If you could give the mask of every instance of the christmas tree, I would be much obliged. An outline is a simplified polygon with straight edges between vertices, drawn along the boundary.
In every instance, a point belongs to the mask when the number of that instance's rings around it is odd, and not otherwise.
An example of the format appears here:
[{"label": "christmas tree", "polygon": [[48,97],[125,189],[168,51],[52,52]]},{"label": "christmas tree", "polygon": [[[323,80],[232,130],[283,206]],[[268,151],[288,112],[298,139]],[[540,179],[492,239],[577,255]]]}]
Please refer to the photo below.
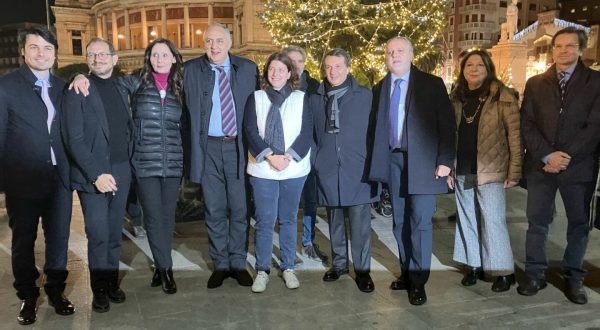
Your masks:
[{"label": "christmas tree", "polygon": [[265,10],[258,15],[273,37],[275,44],[282,46],[297,45],[305,48],[308,54],[308,62],[319,63],[324,53],[334,48],[343,48],[351,54],[353,63],[353,73],[360,81],[371,85],[385,74],[384,55],[385,41],[394,36],[401,35],[409,38],[413,42],[415,59],[414,63],[428,70],[433,70],[432,61],[436,62],[441,50],[437,42],[445,23],[445,12],[451,0],[392,0],[388,1],[358,0],[313,0],[309,1],[293,0],[264,0]]}]

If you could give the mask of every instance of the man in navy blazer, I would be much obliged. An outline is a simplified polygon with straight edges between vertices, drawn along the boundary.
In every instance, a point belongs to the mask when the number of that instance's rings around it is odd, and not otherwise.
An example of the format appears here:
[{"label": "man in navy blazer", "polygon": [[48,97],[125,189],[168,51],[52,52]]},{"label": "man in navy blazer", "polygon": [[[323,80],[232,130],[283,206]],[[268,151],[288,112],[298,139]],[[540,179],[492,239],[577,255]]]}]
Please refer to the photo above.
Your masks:
[{"label": "man in navy blazer", "polygon": [[586,273],[583,264],[589,233],[589,207],[596,177],[597,153],[600,140],[600,73],[586,67],[581,61],[580,57],[587,44],[586,32],[570,27],[557,31],[552,40],[554,64],[544,73],[531,77],[526,83],[521,111],[521,129],[526,150],[525,165],[525,175],[528,191],[526,212],[529,225],[526,237],[526,254],[525,271],[528,279],[516,288],[520,295],[531,296],[547,286],[545,272],[548,266],[545,251],[545,244],[553,215],[555,195],[558,189],[563,200],[567,216],[566,247],[562,262],[566,297],[575,304],[587,304],[587,296],[582,284]]},{"label": "man in navy blazer", "polygon": [[120,303],[125,301],[126,295],[119,287],[119,263],[121,252],[123,218],[131,179],[131,169],[130,165],[132,125],[127,93],[121,88],[113,74],[113,69],[119,59],[114,48],[108,41],[98,38],[93,38],[86,47],[88,65],[92,74],[88,77],[89,81],[89,93],[87,97],[74,91],[66,91],[63,102],[64,114],[62,121],[65,146],[72,162],[71,171],[71,185],[77,192],[81,203],[88,242],[88,263],[90,271],[90,280],[93,293],[92,309],[96,312],[107,312],[110,308],[110,302]]},{"label": "man in navy blazer", "polygon": [[186,62],[184,73],[185,101],[189,117],[185,141],[186,174],[192,182],[201,183],[203,193],[207,228],[209,240],[209,255],[213,262],[214,270],[207,284],[207,288],[218,288],[228,276],[235,277],[241,286],[251,286],[253,281],[246,268],[246,259],[248,240],[248,228],[245,169],[247,153],[243,139],[243,125],[244,109],[247,99],[258,87],[258,69],[255,63],[247,59],[228,54],[232,44],[230,31],[223,25],[216,23],[207,27],[203,36],[207,52],[204,56]]},{"label": "man in navy blazer", "polygon": [[73,305],[63,294],[68,273],[66,268],[72,203],[72,192],[69,188],[69,165],[61,141],[59,119],[61,115],[60,102],[64,85],[63,80],[51,74],[49,69],[54,65],[58,46],[55,36],[46,29],[37,27],[22,31],[18,38],[20,50],[25,62],[17,71],[0,78],[0,190],[5,192],[9,225],[12,230],[12,268],[15,280],[14,286],[22,303],[18,318],[20,324],[30,324],[36,321],[36,302],[40,293],[35,281],[40,277],[35,264],[34,247],[40,217],[44,228],[45,248],[45,260],[44,271],[46,275],[45,288],[50,303],[58,314],[65,315],[74,313]]},{"label": "man in navy blazer", "polygon": [[412,65],[413,49],[410,40],[404,37],[394,37],[386,43],[386,62],[389,72],[373,89],[373,103],[377,112],[375,146],[384,145],[388,148],[374,148],[370,175],[370,179],[388,183],[393,208],[394,234],[398,244],[402,276],[391,284],[391,290],[408,289],[409,302],[414,305],[423,305],[427,298],[424,286],[428,279],[430,270],[432,250],[432,225],[431,220],[436,208],[436,195],[447,192],[446,180],[455,157],[455,124],[450,102],[443,81],[439,78],[421,71]]}]

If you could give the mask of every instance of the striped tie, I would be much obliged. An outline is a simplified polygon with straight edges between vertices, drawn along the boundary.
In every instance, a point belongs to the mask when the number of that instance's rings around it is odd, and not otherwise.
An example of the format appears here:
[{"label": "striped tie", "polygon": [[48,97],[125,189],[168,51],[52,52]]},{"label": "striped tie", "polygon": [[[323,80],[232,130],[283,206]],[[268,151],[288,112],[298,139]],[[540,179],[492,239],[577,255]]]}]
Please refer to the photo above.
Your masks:
[{"label": "striped tie", "polygon": [[558,72],[559,80],[559,84],[561,96],[561,100],[564,104],[566,91],[567,76],[567,72],[561,71]]},{"label": "striped tie", "polygon": [[231,93],[230,83],[225,71],[222,66],[216,66],[216,68],[219,73],[219,91],[221,107],[222,123],[222,129],[225,136],[237,136],[237,130],[235,112],[232,91]]}]

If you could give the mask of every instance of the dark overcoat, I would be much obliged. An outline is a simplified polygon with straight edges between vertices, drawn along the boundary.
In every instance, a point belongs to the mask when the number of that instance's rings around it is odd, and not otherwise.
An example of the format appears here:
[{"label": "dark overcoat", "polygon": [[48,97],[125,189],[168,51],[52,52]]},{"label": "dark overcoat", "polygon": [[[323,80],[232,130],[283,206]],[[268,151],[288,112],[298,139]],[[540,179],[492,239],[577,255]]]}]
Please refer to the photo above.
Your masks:
[{"label": "dark overcoat", "polygon": [[374,117],[371,110],[372,94],[370,90],[360,85],[353,77],[349,76],[351,80],[349,89],[339,101],[340,117],[340,131],[336,134],[326,133],[326,111],[327,98],[323,84],[320,85],[315,94],[309,95],[309,107],[313,112],[316,153],[314,161],[314,168],[318,181],[318,197],[320,205],[329,206],[351,206],[374,202],[379,200],[379,184],[368,180],[368,173],[372,150],[373,122]]},{"label": "dark overcoat", "polygon": [[[529,180],[534,176],[544,175],[542,158],[555,151],[563,151],[572,157],[567,169],[557,174],[557,179],[563,182],[573,183],[594,181],[596,178],[594,170],[596,161],[594,156],[600,141],[600,72],[590,70],[580,60],[568,82],[564,104],[562,104],[556,69],[555,65],[551,66],[547,71],[531,78],[526,83],[521,110],[521,130],[523,137],[526,151],[525,164],[525,178]],[[563,109],[561,114],[561,105]]]},{"label": "dark overcoat", "polygon": [[[438,194],[447,192],[447,184],[445,178],[435,178],[435,170],[439,164],[452,168],[454,163],[455,153],[455,122],[454,115],[445,86],[441,78],[426,73],[413,66],[411,68],[405,104],[405,131],[408,165],[408,194]],[[389,72],[373,89],[374,100],[373,105],[377,114],[375,136],[375,146],[383,145],[388,148],[375,148],[371,168],[370,179],[388,183],[391,151],[389,147],[389,108],[391,85],[391,76]]]},{"label": "dark overcoat", "polygon": [[[205,154],[207,147],[209,125],[212,108],[212,97],[216,76],[210,65],[209,58],[205,55],[186,62],[184,68],[185,113],[184,128],[184,150],[186,175],[192,182],[201,183],[204,168]],[[231,66],[230,77],[230,83],[235,105],[238,138],[236,138],[238,163],[238,177],[244,177],[247,154],[244,146],[243,127],[244,109],[248,98],[258,87],[258,68],[255,63],[247,59],[229,54]]]}]

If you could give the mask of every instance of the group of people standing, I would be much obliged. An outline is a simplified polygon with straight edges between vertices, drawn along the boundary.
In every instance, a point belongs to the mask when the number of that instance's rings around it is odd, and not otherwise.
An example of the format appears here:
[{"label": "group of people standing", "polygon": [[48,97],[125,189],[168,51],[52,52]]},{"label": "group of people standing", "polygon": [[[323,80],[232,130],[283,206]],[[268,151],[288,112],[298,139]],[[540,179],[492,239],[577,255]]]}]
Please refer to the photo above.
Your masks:
[{"label": "group of people standing", "polygon": [[[155,268],[150,284],[172,295],[177,289],[172,269],[171,246],[177,196],[184,170],[190,181],[201,184],[213,270],[206,287],[219,288],[228,277],[258,293],[266,290],[269,281],[275,222],[279,224],[280,271],[286,287],[293,290],[301,285],[294,270],[297,235],[297,216],[300,200],[305,197],[303,251],[311,257],[323,258],[313,241],[316,204],[326,207],[331,243],[331,268],[323,275],[323,281],[335,281],[350,271],[346,225],[348,219],[356,286],[365,293],[376,288],[370,276],[371,250],[370,204],[379,200],[382,182],[388,185],[393,209],[393,230],[398,246],[401,276],[391,283],[391,290],[407,290],[410,304],[424,305],[432,255],[432,218],[436,208],[436,195],[455,188],[458,213],[454,259],[468,267],[462,285],[473,285],[484,273],[495,276],[492,291],[506,291],[515,283],[513,258],[505,217],[505,189],[519,184],[524,151],[528,193],[527,279],[517,290],[526,296],[546,287],[544,246],[557,188],[562,194],[569,223],[564,264],[568,299],[585,304],[583,257],[588,233],[587,218],[595,174],[594,154],[600,138],[600,75],[586,68],[578,58],[586,43],[585,32],[569,28],[559,31],[552,40],[555,66],[528,82],[520,111],[516,93],[498,80],[489,54],[480,50],[470,52],[461,60],[459,78],[449,98],[442,80],[413,66],[414,51],[410,40],[398,35],[385,43],[387,74],[372,90],[360,85],[351,73],[351,55],[339,48],[327,52],[322,60],[323,83],[313,80],[303,68],[305,53],[294,45],[269,56],[261,74],[254,62],[228,53],[232,45],[230,30],[219,24],[209,25],[203,35],[207,54],[184,63],[173,43],[163,38],[150,42],[144,54],[144,67],[130,75],[117,78],[113,72],[119,57],[110,42],[94,37],[85,48],[90,74],[76,76],[70,87],[49,72],[56,59],[57,39],[43,27],[22,31],[18,42],[25,62],[19,70],[0,79],[0,172],[12,234],[12,260],[15,290],[22,302],[17,321],[21,324],[35,323],[39,291],[33,249],[40,217],[46,241],[45,290],[57,314],[70,315],[76,309],[64,294],[73,189],[77,191],[81,203],[88,242],[88,256],[94,312],[107,312],[111,303],[123,303],[127,297],[118,284],[122,226],[130,183],[135,179]],[[255,218],[256,277],[247,271],[249,217]]]}]

